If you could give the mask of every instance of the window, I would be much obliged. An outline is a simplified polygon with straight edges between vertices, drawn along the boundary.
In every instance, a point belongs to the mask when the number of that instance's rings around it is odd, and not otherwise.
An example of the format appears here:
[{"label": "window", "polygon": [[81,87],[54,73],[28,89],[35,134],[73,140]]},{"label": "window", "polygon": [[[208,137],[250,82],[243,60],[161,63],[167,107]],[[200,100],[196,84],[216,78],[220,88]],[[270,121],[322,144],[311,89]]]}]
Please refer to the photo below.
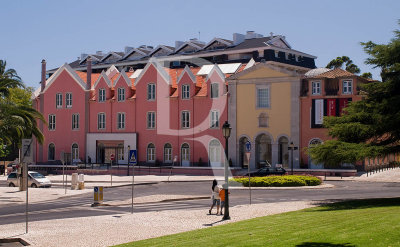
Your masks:
[{"label": "window", "polygon": [[155,112],[148,112],[147,115],[147,128],[150,129],[155,129]]},{"label": "window", "polygon": [[124,160],[124,147],[122,143],[120,144],[118,144],[117,158],[120,162],[120,160]]},{"label": "window", "polygon": [[118,88],[118,101],[120,102],[125,100],[125,88]]},{"label": "window", "polygon": [[79,114],[72,114],[72,130],[78,130],[79,128]]},{"label": "window", "polygon": [[125,113],[117,113],[117,129],[125,129]]},{"label": "window", "polygon": [[209,147],[209,159],[211,166],[216,165],[220,165],[221,163],[221,149],[220,142],[216,139],[214,139],[210,142]]},{"label": "window", "polygon": [[182,111],[181,116],[181,127],[184,128],[189,128],[190,126],[190,112],[188,111]]},{"label": "window", "polygon": [[172,161],[172,147],[170,143],[166,143],[164,146],[164,162],[167,163],[171,163]]},{"label": "window", "polygon": [[148,143],[147,150],[147,162],[155,162],[155,148],[154,144],[150,143],[149,145]]},{"label": "window", "polygon": [[62,95],[61,93],[57,93],[56,96],[56,108],[62,108]]},{"label": "window", "polygon": [[189,99],[190,97],[190,86],[186,84],[184,85],[182,85],[182,99]]},{"label": "window", "polygon": [[106,98],[106,92],[104,88],[100,88],[99,91],[99,102],[105,102]]},{"label": "window", "polygon": [[183,143],[185,144],[182,144],[181,149],[181,165],[184,166],[189,166],[190,164],[190,148],[188,144],[187,143]]},{"label": "window", "polygon": [[98,113],[98,130],[104,130],[106,127],[106,118],[105,113]]},{"label": "window", "polygon": [[155,100],[156,92],[155,84],[151,83],[147,85],[147,99],[150,100]]},{"label": "window", "polygon": [[55,145],[56,144],[52,143],[50,145],[49,143],[48,152],[48,160],[55,160]]},{"label": "window", "polygon": [[66,106],[67,108],[71,108],[72,106],[72,93],[66,93]]},{"label": "window", "polygon": [[72,146],[72,157],[73,161],[75,161],[79,159],[79,151],[78,146],[75,142]]},{"label": "window", "polygon": [[343,84],[343,94],[352,94],[352,81],[350,80],[344,80],[342,86]]},{"label": "window", "polygon": [[211,114],[210,119],[210,128],[219,128],[219,112],[214,110],[212,112],[211,110],[210,116]]},{"label": "window", "polygon": [[259,122],[259,127],[268,127],[268,117],[266,113],[261,113],[258,118]]},{"label": "window", "polygon": [[257,88],[257,108],[268,108],[270,107],[269,100],[269,88]]},{"label": "window", "polygon": [[319,81],[315,81],[313,82],[312,83],[312,95],[320,95],[321,93],[321,82]]},{"label": "window", "polygon": [[52,114],[51,113],[48,117],[48,124],[49,122],[48,126],[49,130],[55,130],[56,126],[56,116]]},{"label": "window", "polygon": [[219,96],[219,87],[218,83],[212,83],[211,86],[211,98],[218,98]]}]

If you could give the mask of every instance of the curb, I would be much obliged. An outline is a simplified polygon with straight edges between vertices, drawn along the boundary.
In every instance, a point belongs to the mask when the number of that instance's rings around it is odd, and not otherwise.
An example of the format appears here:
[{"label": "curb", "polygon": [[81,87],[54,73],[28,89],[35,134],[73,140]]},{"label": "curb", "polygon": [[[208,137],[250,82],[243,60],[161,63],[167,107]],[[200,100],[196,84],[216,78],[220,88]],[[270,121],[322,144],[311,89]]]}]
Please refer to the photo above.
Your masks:
[{"label": "curb", "polygon": [[[146,204],[153,203],[160,203],[178,201],[186,201],[195,200],[206,199],[210,199],[210,196],[201,196],[199,197],[194,197],[182,198],[170,199],[166,199],[158,201],[150,202],[146,202],[134,203],[134,205]],[[131,205],[131,203],[115,204],[100,203],[98,204],[93,203],[92,205],[91,203],[91,207],[108,206],[112,207],[113,206],[120,206]]]}]

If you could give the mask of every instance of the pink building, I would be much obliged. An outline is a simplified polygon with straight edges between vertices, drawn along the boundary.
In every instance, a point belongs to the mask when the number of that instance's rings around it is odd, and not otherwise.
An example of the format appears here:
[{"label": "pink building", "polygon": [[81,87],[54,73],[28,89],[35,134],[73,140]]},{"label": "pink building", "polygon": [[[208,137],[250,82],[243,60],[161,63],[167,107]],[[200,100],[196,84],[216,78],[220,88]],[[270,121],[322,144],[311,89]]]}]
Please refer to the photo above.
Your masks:
[{"label": "pink building", "polygon": [[[139,163],[173,163],[184,166],[203,165],[221,166],[224,158],[224,139],[222,135],[222,125],[227,119],[227,86],[225,78],[228,74],[224,74],[218,65],[206,65],[202,67],[192,68],[188,66],[177,69],[164,68],[153,59],[142,69],[132,70],[128,72],[120,71],[114,66],[100,73],[91,73],[91,63],[88,63],[87,73],[73,70],[67,63],[46,80],[42,75],[42,87],[35,92],[34,101],[36,108],[40,110],[48,121],[48,126],[42,126],[45,137],[44,146],[36,144],[36,163],[48,163],[62,159],[62,153],[71,153],[72,162],[88,162],[89,156],[92,163],[110,163],[112,156],[120,164],[127,164],[129,149],[136,149]],[[245,65],[237,64],[234,73],[242,70]],[[45,61],[43,61],[41,73],[45,73]]]}]

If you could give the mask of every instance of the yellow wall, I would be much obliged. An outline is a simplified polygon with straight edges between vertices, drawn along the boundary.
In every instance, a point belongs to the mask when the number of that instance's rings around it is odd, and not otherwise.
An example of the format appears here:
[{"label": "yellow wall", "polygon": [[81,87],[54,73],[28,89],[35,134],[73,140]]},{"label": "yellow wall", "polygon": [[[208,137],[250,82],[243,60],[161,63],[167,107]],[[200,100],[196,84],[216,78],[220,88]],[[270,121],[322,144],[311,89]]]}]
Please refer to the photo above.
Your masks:
[{"label": "yellow wall", "polygon": [[[270,108],[256,109],[256,84],[237,84],[237,135],[238,139],[242,135],[247,134],[253,141],[256,134],[262,131],[270,133],[273,137],[274,141],[276,141],[277,136],[281,134],[286,134],[291,137],[290,126],[291,104],[291,83],[287,82],[278,82],[274,83],[270,83]],[[260,128],[258,126],[258,117],[261,112],[267,113],[268,117],[268,127]],[[268,81],[266,78],[266,85]]]}]

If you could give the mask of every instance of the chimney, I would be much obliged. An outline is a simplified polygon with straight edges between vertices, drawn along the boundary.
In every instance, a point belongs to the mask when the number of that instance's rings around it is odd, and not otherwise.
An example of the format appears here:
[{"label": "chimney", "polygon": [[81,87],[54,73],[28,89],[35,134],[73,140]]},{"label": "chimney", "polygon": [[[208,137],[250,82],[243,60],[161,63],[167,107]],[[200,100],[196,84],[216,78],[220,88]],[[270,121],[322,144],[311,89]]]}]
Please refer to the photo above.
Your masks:
[{"label": "chimney", "polygon": [[41,63],[42,63],[41,79],[41,92],[43,92],[45,88],[46,84],[46,61],[43,59]]},{"label": "chimney", "polygon": [[233,44],[236,45],[237,45],[243,42],[245,38],[245,35],[237,33],[234,33],[233,36]]},{"label": "chimney", "polygon": [[91,82],[92,66],[92,58],[89,56],[87,60],[87,77],[86,90],[90,90],[91,88]]}]

